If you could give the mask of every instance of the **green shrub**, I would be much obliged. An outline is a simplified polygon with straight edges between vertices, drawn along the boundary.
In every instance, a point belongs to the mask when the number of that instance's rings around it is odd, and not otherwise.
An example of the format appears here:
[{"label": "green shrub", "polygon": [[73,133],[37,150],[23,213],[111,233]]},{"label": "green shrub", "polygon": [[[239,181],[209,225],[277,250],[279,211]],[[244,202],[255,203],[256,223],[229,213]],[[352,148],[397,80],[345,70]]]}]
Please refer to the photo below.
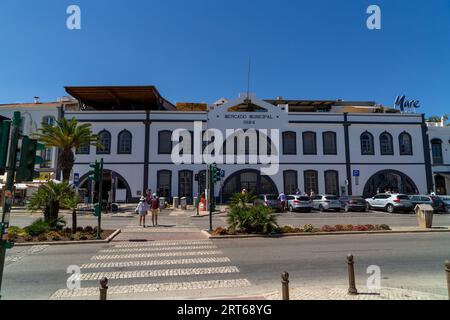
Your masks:
[{"label": "green shrub", "polygon": [[25,230],[29,235],[34,236],[38,236],[46,233],[52,230],[51,229],[50,224],[41,219],[39,219],[33,222],[33,223],[25,228]]},{"label": "green shrub", "polygon": [[314,226],[310,224],[306,224],[303,228],[303,232],[311,233],[315,231],[315,230]]},{"label": "green shrub", "polygon": [[88,233],[92,233],[94,230],[91,226],[87,226],[85,227],[83,232]]},{"label": "green shrub", "polygon": [[29,234],[23,229],[18,227],[12,226],[13,227],[9,227],[8,231],[8,235],[11,240],[15,240],[19,237],[25,237]]},{"label": "green shrub", "polygon": [[376,228],[375,226],[376,230],[380,230],[387,231],[391,230],[391,229],[388,225],[384,224],[380,225],[377,225]]},{"label": "green shrub", "polygon": [[271,209],[263,206],[244,207],[240,206],[233,206],[230,211],[227,220],[230,229],[233,230],[240,231],[248,233],[258,233],[267,234],[275,232],[278,228],[276,218],[273,214]]}]

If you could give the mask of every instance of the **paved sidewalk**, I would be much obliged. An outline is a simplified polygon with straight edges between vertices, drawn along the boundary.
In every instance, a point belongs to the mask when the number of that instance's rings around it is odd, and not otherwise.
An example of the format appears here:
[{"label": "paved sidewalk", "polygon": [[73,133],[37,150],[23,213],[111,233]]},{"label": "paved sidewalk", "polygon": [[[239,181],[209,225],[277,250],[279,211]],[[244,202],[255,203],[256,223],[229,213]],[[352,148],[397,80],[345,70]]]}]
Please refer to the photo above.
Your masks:
[{"label": "paved sidewalk", "polygon": [[[348,295],[348,288],[344,287],[334,287],[330,288],[322,287],[304,287],[302,288],[290,288],[290,300],[448,300],[448,297],[424,292],[420,292],[397,288],[392,288],[384,287],[379,290],[359,290],[359,295]],[[266,299],[271,300],[281,300],[281,289],[279,292],[275,292],[265,295]]]}]

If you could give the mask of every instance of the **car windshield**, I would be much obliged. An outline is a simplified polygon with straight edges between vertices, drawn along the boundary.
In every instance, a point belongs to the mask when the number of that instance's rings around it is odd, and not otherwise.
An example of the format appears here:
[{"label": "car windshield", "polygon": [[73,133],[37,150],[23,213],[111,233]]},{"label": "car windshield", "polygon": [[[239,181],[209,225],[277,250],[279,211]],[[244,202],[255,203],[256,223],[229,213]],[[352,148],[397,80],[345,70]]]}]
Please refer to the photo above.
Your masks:
[{"label": "car windshield", "polygon": [[410,198],[406,195],[398,195],[397,198],[401,200],[410,200]]},{"label": "car windshield", "polygon": [[266,196],[267,200],[276,200],[279,198],[277,196],[273,195],[268,195]]},{"label": "car windshield", "polygon": [[326,196],[325,199],[328,200],[338,200],[338,197],[336,196]]}]

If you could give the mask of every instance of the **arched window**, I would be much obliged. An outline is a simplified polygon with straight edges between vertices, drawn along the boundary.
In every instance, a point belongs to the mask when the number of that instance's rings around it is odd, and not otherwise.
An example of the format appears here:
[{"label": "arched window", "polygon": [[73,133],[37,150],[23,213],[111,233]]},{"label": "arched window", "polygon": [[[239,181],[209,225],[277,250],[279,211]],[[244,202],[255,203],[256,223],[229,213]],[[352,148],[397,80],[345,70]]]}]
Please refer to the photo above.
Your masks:
[{"label": "arched window", "polygon": [[332,170],[328,170],[330,171],[325,171],[325,190],[326,194],[330,195],[334,195],[338,196],[339,194],[339,176],[338,171]]},{"label": "arched window", "polygon": [[305,191],[306,193],[311,195],[313,193],[317,195],[318,193],[318,172],[314,170],[309,170],[304,172],[304,181]]},{"label": "arched window", "polygon": [[283,154],[286,155],[295,155],[297,154],[297,150],[296,133],[294,132],[283,132]]},{"label": "arched window", "polygon": [[124,130],[118,134],[118,149],[117,153],[120,154],[131,154],[132,152],[132,134],[128,130]]},{"label": "arched window", "polygon": [[399,137],[400,155],[413,155],[412,139],[410,134],[406,132],[402,132]]},{"label": "arched window", "polygon": [[98,134],[98,137],[100,145],[100,146],[97,147],[97,154],[110,154],[111,148],[111,135],[108,131],[104,130]]},{"label": "arched window", "polygon": [[168,170],[162,170],[157,172],[157,194],[159,197],[170,198],[171,196],[172,176],[172,172]]},{"label": "arched window", "polygon": [[392,136],[387,132],[385,132],[380,135],[380,145],[381,155],[392,155],[394,154],[393,145],[393,141]]},{"label": "arched window", "polygon": [[337,150],[336,133],[334,132],[329,132],[324,132],[323,135],[323,145],[324,155],[337,155]]},{"label": "arched window", "polygon": [[297,171],[291,170],[286,170],[288,171],[284,171],[284,191],[286,195],[294,195],[298,188],[298,176]]},{"label": "arched window", "polygon": [[363,133],[360,138],[361,142],[361,154],[364,155],[374,155],[374,146],[373,135],[367,131]]},{"label": "arched window", "polygon": [[158,136],[158,153],[161,154],[171,154],[172,152],[172,131],[168,131],[164,130],[166,131],[159,131]]},{"label": "arched window", "polygon": [[436,165],[443,164],[443,159],[442,144],[442,140],[438,139],[434,139],[431,141],[432,149],[433,163]]},{"label": "arched window", "polygon": [[317,153],[316,140],[316,133],[312,132],[304,132],[303,135],[303,151],[304,155],[316,155]]}]

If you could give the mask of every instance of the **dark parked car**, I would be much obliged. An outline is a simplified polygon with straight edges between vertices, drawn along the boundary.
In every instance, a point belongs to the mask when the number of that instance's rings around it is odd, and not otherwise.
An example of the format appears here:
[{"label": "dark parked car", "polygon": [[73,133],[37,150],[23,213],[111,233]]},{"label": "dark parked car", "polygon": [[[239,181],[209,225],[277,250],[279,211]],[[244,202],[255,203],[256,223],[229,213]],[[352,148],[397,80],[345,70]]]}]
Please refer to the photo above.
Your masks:
[{"label": "dark parked car", "polygon": [[437,196],[435,197],[431,197],[431,198],[433,201],[433,206],[435,213],[450,213],[450,197],[446,196]]},{"label": "dark parked car", "polygon": [[434,209],[434,202],[431,196],[423,195],[410,195],[409,197],[413,205],[414,210],[416,206],[420,204],[427,204],[433,206]]},{"label": "dark parked car", "polygon": [[289,195],[288,197],[287,195],[288,204],[288,208],[289,212],[299,211],[310,212],[311,212],[312,208],[313,208],[312,201],[309,196],[295,195]]},{"label": "dark parked car", "polygon": [[277,195],[269,194],[262,194],[264,195],[259,195],[257,199],[255,200],[254,204],[257,205],[262,205],[278,211],[280,210],[280,202]]},{"label": "dark parked car", "polygon": [[365,199],[361,196],[341,196],[339,200],[340,200],[341,204],[341,208],[346,212],[354,211],[365,212],[366,210],[367,205]]}]

